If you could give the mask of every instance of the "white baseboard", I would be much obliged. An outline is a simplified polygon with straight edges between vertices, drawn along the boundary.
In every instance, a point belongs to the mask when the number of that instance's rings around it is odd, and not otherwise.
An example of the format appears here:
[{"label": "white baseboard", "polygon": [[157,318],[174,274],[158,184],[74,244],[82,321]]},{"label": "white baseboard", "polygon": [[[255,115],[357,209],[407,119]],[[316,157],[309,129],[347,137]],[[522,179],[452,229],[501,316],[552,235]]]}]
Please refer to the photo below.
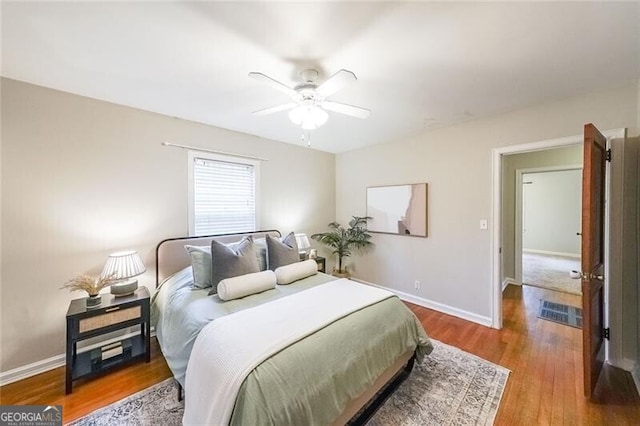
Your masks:
[{"label": "white baseboard", "polygon": [[631,374],[637,390],[637,391],[640,396],[640,364],[636,363],[636,365]]},{"label": "white baseboard", "polygon": [[[4,372],[0,372],[0,386],[2,386],[24,379],[46,372],[59,367],[65,366],[66,360],[66,354],[60,354],[52,357],[12,369]],[[128,333],[123,335],[119,336],[81,348],[83,351],[92,349],[98,347],[139,334],[137,333]],[[155,330],[152,330],[151,337],[155,336]]]},{"label": "white baseboard", "polygon": [[384,289],[396,294],[400,299],[421,306],[479,324],[484,326],[491,327],[492,323],[491,318],[466,311],[447,305],[397,290],[356,278],[350,278],[354,281],[380,288]]},{"label": "white baseboard", "polygon": [[633,375],[633,372],[636,368],[636,362],[630,359],[626,358],[617,359],[609,358],[607,361],[608,364],[626,371],[632,373]]},{"label": "white baseboard", "polygon": [[522,249],[523,254],[524,253],[547,254],[545,255],[560,256],[565,257],[578,258],[578,259],[582,256],[579,254],[571,253],[559,252],[542,250],[532,249]]},{"label": "white baseboard", "polygon": [[0,386],[2,386],[51,370],[65,365],[65,354],[61,354],[23,366],[19,367],[0,373]]},{"label": "white baseboard", "polygon": [[504,291],[509,284],[520,286],[521,286],[521,283],[516,282],[515,278],[505,277],[502,283],[502,291]]},{"label": "white baseboard", "polygon": [[623,358],[619,360],[608,359],[607,363],[613,366],[629,372],[631,375],[636,388],[639,395],[640,395],[640,363],[627,358]]}]

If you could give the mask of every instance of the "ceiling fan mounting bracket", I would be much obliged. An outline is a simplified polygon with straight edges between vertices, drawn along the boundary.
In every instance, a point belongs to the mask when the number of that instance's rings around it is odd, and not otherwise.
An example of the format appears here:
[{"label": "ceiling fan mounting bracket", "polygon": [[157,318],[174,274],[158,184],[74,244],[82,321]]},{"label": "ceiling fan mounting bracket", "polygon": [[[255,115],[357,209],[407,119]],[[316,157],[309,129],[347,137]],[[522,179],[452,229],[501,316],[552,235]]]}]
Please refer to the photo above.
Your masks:
[{"label": "ceiling fan mounting bracket", "polygon": [[[319,76],[319,72],[315,69],[309,68],[310,69],[305,69],[300,72],[300,75],[302,79],[305,83],[315,83],[317,80]],[[317,87],[317,85],[314,86]]]}]

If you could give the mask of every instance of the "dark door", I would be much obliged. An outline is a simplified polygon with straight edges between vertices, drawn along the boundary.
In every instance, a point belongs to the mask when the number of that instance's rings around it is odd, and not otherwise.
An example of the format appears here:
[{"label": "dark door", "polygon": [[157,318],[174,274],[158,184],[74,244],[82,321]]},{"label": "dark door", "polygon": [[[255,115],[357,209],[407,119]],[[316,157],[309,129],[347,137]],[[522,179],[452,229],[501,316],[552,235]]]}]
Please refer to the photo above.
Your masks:
[{"label": "dark door", "polygon": [[604,210],[606,155],[606,139],[593,124],[586,124],[584,131],[584,148],[582,210],[582,273],[583,337],[584,392],[589,399],[592,395],[604,362],[604,339],[603,335],[604,325]]}]

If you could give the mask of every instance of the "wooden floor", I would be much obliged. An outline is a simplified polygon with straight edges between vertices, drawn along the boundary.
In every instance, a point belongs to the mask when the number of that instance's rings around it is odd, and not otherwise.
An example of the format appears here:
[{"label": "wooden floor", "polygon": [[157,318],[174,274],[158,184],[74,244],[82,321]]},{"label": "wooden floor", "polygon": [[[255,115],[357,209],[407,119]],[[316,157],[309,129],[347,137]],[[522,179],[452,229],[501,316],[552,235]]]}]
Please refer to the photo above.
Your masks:
[{"label": "wooden floor", "polygon": [[[640,425],[640,399],[629,374],[607,366],[599,382],[595,401],[587,401],[582,397],[581,330],[543,320],[536,317],[541,298],[562,303],[580,306],[580,297],[526,286],[509,286],[504,294],[504,328],[499,331],[414,305],[408,305],[418,317],[431,337],[477,355],[511,370],[496,421],[497,425]],[[64,369],[60,368],[0,388],[0,405],[27,404],[62,405],[65,423],[75,419],[170,377],[170,372],[154,339],[151,363],[133,365],[94,380],[76,382],[72,395],[64,396]]]},{"label": "wooden floor", "polygon": [[533,287],[509,285],[503,295],[503,330],[487,328],[420,307],[410,306],[431,337],[477,355],[511,370],[496,420],[496,425],[640,425],[640,398],[629,373],[606,365],[597,387],[594,401],[587,401],[583,396],[581,330],[537,318],[541,299],[581,307],[580,296]]}]

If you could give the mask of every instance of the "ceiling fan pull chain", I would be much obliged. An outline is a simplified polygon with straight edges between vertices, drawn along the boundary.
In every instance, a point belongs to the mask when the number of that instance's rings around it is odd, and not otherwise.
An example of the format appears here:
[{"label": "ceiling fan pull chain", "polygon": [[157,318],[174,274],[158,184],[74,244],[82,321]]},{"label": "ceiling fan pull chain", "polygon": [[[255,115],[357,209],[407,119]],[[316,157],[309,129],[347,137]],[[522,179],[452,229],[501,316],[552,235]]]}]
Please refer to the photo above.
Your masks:
[{"label": "ceiling fan pull chain", "polygon": [[[307,143],[307,147],[309,147],[310,149],[311,143],[310,131],[307,131],[306,138]],[[303,128],[301,135],[301,142],[304,143],[305,141],[305,135],[304,130]]]}]

